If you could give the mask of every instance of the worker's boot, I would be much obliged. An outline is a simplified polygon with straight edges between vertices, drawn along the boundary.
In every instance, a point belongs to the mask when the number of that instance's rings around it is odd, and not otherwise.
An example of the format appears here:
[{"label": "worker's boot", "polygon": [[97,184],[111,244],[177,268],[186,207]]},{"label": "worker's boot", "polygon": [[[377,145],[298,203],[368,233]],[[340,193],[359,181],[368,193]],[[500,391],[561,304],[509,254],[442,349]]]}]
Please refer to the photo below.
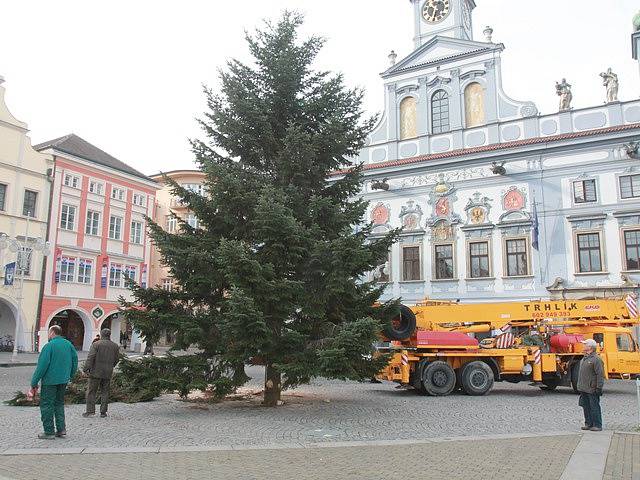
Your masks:
[{"label": "worker's boot", "polygon": [[602,431],[602,428],[600,427],[591,427],[589,430],[591,431],[598,432]]}]

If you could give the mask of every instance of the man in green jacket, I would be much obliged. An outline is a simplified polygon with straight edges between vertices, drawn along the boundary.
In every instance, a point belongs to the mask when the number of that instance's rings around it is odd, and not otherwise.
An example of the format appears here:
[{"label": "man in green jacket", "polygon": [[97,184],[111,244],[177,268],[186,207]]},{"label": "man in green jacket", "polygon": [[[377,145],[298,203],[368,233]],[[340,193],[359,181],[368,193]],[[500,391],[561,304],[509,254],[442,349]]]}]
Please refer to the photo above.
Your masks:
[{"label": "man in green jacket", "polygon": [[45,345],[40,353],[36,369],[31,380],[31,393],[35,395],[38,389],[38,383],[42,384],[41,391],[40,404],[41,418],[45,432],[37,436],[41,439],[52,439],[66,436],[64,404],[64,398],[67,384],[77,371],[78,359],[76,350],[72,343],[61,336],[61,330],[60,326],[55,325],[49,328],[48,335],[49,342]]},{"label": "man in green jacket", "polygon": [[600,401],[603,391],[605,373],[602,359],[597,355],[597,344],[595,340],[591,339],[587,339],[582,342],[584,346],[583,350],[584,354],[579,366],[577,389],[580,394],[579,404],[583,409],[585,420],[585,424],[582,428],[583,430],[602,431],[602,415]]}]

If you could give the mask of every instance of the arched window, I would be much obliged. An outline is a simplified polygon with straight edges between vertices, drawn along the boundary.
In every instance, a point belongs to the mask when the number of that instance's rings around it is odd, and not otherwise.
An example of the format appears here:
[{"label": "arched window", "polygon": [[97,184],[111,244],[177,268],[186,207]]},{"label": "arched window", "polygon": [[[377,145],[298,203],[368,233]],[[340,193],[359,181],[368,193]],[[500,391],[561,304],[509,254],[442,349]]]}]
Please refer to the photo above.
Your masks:
[{"label": "arched window", "polygon": [[417,137],[417,103],[415,97],[407,97],[400,102],[400,139],[402,140]]},{"label": "arched window", "polygon": [[465,111],[466,127],[468,128],[485,124],[484,95],[484,88],[478,83],[473,82],[469,84],[465,89],[464,98],[465,96]]},{"label": "arched window", "polygon": [[432,133],[436,134],[450,131],[449,112],[449,98],[447,93],[443,90],[438,90],[433,95],[431,99],[432,127]]}]

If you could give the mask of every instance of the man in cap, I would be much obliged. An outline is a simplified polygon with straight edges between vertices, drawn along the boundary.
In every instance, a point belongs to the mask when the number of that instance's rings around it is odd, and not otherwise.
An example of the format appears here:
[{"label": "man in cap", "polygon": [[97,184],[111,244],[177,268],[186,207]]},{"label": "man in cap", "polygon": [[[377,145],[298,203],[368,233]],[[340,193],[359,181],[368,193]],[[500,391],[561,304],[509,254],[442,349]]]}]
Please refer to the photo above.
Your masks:
[{"label": "man in cap", "polygon": [[87,417],[95,415],[95,407],[97,390],[100,388],[101,396],[100,416],[104,418],[107,414],[110,382],[114,368],[117,364],[119,360],[119,353],[120,349],[119,345],[110,340],[111,331],[106,328],[101,330],[100,335],[101,339],[91,345],[90,351],[84,366],[83,371],[89,375],[89,379],[86,400],[86,411],[82,416]]},{"label": "man in cap", "polygon": [[41,383],[40,409],[44,432],[39,434],[38,438],[47,440],[66,436],[64,401],[66,386],[76,373],[78,362],[77,352],[73,344],[63,337],[61,327],[53,324],[48,331],[48,342],[43,348],[39,355],[37,365],[32,377],[30,394],[34,397],[37,392],[39,383]]},{"label": "man in cap", "polygon": [[577,388],[580,394],[579,405],[583,407],[585,423],[581,430],[602,431],[602,416],[600,404],[600,397],[603,393],[604,377],[604,367],[603,362],[596,352],[597,344],[594,339],[587,339],[582,342],[584,346],[583,348],[584,356],[580,362],[579,369]]}]

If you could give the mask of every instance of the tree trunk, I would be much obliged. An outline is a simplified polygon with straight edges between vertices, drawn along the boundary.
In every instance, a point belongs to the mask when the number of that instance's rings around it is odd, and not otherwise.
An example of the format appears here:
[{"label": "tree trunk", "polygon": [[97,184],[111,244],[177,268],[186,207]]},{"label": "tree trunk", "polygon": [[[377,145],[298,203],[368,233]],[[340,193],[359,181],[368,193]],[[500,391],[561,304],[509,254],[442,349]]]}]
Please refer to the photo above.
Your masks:
[{"label": "tree trunk", "polygon": [[272,363],[267,363],[265,367],[265,386],[263,403],[265,406],[272,407],[278,406],[281,396],[281,372],[274,367]]}]

